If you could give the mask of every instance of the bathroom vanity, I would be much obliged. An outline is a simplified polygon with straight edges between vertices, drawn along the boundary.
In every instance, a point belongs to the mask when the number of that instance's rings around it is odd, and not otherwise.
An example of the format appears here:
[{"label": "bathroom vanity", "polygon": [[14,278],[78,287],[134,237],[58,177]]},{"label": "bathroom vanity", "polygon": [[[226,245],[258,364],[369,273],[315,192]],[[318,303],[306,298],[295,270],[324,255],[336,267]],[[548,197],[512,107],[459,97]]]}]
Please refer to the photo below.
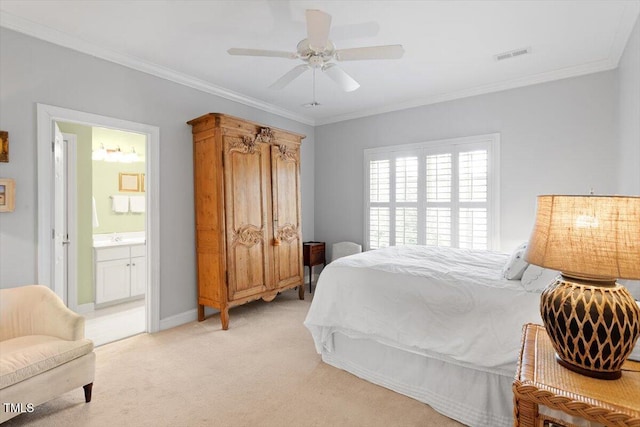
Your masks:
[{"label": "bathroom vanity", "polygon": [[146,246],[144,233],[116,233],[105,235],[94,235],[93,249],[94,253],[95,295],[95,305],[99,305],[144,297],[146,290],[146,273],[147,269],[146,256]]}]

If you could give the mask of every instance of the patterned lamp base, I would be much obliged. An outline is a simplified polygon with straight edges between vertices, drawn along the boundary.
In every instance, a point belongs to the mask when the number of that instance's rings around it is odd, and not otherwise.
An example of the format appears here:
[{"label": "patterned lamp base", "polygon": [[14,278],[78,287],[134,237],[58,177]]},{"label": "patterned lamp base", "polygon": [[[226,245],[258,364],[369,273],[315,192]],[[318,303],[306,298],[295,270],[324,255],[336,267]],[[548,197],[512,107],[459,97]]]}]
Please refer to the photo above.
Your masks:
[{"label": "patterned lamp base", "polygon": [[543,322],[555,350],[559,363],[567,368],[584,375],[602,379],[620,379],[622,365],[633,349],[640,333],[640,310],[629,292],[615,281],[607,282],[593,282],[559,275],[555,281],[542,292],[540,307]]}]

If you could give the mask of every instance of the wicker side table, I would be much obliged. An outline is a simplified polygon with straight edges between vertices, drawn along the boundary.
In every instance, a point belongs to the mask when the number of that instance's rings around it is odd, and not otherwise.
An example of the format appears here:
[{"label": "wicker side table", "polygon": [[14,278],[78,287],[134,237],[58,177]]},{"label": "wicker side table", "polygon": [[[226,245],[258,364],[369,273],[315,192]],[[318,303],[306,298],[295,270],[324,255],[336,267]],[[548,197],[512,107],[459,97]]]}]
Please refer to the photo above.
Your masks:
[{"label": "wicker side table", "polygon": [[[611,381],[595,379],[578,374],[563,367],[556,362],[553,348],[544,328],[540,325],[526,324],[523,329],[523,339],[517,374],[513,384],[514,400],[514,427],[541,427],[548,425],[573,426],[570,422],[562,421],[540,413],[539,405],[560,411],[569,416],[610,426],[640,427],[640,362],[627,361],[623,367],[623,373],[620,379]],[[544,423],[552,420],[553,424]]]}]

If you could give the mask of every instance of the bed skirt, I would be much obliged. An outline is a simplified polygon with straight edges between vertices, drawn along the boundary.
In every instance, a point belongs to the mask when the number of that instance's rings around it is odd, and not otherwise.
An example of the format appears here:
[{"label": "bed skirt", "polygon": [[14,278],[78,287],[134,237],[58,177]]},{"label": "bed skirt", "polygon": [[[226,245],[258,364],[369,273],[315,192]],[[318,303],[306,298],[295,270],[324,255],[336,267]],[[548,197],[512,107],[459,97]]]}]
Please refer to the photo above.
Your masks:
[{"label": "bed skirt", "polygon": [[323,349],[322,360],[328,364],[351,373],[363,379],[410,397],[427,404],[437,411],[464,424],[475,427],[511,427],[513,423],[513,402],[512,387],[513,377],[471,369],[393,347],[365,338],[352,338],[336,330],[332,335],[332,351]]}]

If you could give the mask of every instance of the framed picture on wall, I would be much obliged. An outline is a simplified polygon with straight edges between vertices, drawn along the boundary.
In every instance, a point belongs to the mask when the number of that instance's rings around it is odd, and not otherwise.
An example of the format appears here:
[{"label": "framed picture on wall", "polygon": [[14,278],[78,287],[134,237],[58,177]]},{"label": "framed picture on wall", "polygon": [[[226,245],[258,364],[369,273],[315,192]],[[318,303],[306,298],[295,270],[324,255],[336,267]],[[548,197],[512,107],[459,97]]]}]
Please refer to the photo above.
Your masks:
[{"label": "framed picture on wall", "polygon": [[119,192],[140,192],[140,178],[139,174],[129,173],[119,173]]},{"label": "framed picture on wall", "polygon": [[8,132],[6,131],[0,131],[0,162],[8,162],[9,160],[9,139]]},{"label": "framed picture on wall", "polygon": [[15,183],[13,179],[0,178],[0,212],[13,212],[15,207]]}]

